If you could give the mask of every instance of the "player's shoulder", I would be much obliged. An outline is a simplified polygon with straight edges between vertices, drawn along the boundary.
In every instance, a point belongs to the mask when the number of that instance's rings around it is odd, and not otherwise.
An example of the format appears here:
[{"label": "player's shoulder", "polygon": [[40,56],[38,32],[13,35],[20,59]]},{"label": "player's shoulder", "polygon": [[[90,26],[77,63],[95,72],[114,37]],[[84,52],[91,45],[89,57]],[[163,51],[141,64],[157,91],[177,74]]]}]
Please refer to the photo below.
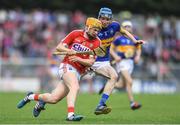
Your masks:
[{"label": "player's shoulder", "polygon": [[78,34],[77,35],[85,33],[84,32],[84,30],[80,29],[76,29],[78,30],[74,30],[70,33],[74,34]]},{"label": "player's shoulder", "polygon": [[121,35],[117,37],[116,40],[120,40],[125,39],[127,38],[123,35]]},{"label": "player's shoulder", "polygon": [[121,31],[120,30],[120,26],[119,22],[115,21],[112,21],[112,22],[109,27],[113,28],[115,32]]},{"label": "player's shoulder", "polygon": [[120,26],[120,23],[116,21],[112,21],[110,25],[115,26]]},{"label": "player's shoulder", "polygon": [[114,41],[113,42],[115,45],[119,45],[117,44],[121,43],[122,39],[124,39],[123,35],[116,37]]},{"label": "player's shoulder", "polygon": [[78,29],[79,30],[74,30],[69,33],[70,35],[75,37],[82,36],[84,32],[84,30]]}]

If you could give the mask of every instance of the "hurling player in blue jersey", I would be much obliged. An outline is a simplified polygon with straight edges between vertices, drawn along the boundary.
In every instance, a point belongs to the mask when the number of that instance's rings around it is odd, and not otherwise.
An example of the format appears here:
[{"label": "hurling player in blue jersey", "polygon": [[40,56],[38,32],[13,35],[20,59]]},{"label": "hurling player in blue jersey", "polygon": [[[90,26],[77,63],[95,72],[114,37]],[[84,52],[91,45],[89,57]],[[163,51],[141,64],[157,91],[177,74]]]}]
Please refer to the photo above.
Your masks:
[{"label": "hurling player in blue jersey", "polygon": [[[115,86],[117,88],[127,87],[126,88],[127,92],[129,101],[130,101],[130,107],[132,110],[139,109],[141,106],[142,105],[134,101],[134,99],[132,91],[132,86],[133,80],[131,75],[133,71],[134,65],[135,62],[136,64],[140,61],[141,51],[141,46],[140,44],[136,44],[129,39],[126,35],[121,35],[123,36],[119,36],[115,41],[114,40],[111,46],[111,49],[115,50],[115,53],[111,53],[112,56],[116,62],[116,70],[118,74],[119,75],[121,76],[119,80],[117,82]],[[122,27],[131,33],[132,33],[132,22],[127,20],[122,22]],[[137,39],[139,38],[135,36],[136,40]]]},{"label": "hurling player in blue jersey", "polygon": [[[102,57],[97,57],[96,61],[92,67],[92,68],[95,72],[104,76],[109,77],[109,78],[106,84],[101,98],[97,107],[96,108],[94,113],[97,115],[104,114],[108,114],[110,111],[111,113],[111,108],[106,105],[106,101],[107,101],[114,87],[117,80],[118,76],[115,70],[110,64],[110,47],[113,40],[114,42],[114,38],[117,32],[118,34],[119,32],[126,35],[135,43],[144,43],[144,41],[142,40],[136,40],[133,35],[131,35],[128,31],[123,29],[118,22],[112,21],[113,17],[112,10],[108,8],[104,7],[105,8],[101,8],[99,12],[98,18],[102,23],[103,27],[101,31],[98,34],[98,36],[101,40],[103,45],[107,47],[106,50],[106,56]],[[112,49],[111,51],[113,51]]]}]

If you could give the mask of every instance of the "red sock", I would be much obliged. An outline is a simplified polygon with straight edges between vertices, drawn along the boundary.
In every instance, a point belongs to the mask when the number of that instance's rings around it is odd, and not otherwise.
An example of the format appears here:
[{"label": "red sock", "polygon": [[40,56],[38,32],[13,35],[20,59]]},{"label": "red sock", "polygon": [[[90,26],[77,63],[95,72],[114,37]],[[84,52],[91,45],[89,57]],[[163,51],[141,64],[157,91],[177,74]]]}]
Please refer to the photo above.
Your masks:
[{"label": "red sock", "polygon": [[37,101],[39,100],[39,94],[35,94],[34,96],[34,100]]},{"label": "red sock", "polygon": [[74,112],[74,107],[68,107],[68,114],[70,112]]}]

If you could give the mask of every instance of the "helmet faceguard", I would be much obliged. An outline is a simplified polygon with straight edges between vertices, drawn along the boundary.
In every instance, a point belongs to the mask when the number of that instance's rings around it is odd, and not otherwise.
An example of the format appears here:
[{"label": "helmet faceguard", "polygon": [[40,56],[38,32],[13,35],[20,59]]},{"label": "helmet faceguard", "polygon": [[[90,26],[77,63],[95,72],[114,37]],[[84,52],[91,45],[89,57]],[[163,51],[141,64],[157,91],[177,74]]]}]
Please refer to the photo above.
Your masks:
[{"label": "helmet faceguard", "polygon": [[122,27],[131,33],[133,32],[133,26],[131,21],[127,20],[126,20],[122,22],[121,25]]},{"label": "helmet faceguard", "polygon": [[98,18],[102,17],[106,17],[110,19],[114,18],[113,17],[112,10],[108,8],[104,7],[105,8],[101,8],[99,12]]},{"label": "helmet faceguard", "polygon": [[133,26],[131,21],[127,20],[123,21],[121,25],[124,26],[122,27],[128,26],[132,27]]},{"label": "helmet faceguard", "polygon": [[86,26],[89,28],[95,28],[93,27],[97,28],[102,29],[102,25],[101,21],[98,20],[98,19],[91,17],[89,18],[87,18],[86,22]]},{"label": "helmet faceguard", "polygon": [[99,31],[100,30],[102,29],[102,24],[100,20],[96,19],[97,18],[89,17],[91,18],[87,18],[86,22],[86,26],[85,30],[87,35],[88,35],[89,39],[93,39],[96,38],[97,34]]}]

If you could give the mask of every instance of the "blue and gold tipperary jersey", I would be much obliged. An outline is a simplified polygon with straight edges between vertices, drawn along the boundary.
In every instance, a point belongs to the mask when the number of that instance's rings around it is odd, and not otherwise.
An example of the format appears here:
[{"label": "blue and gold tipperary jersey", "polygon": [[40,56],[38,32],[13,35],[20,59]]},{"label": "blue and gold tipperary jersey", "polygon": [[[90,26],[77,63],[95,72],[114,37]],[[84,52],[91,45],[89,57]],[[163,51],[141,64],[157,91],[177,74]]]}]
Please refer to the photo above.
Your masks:
[{"label": "blue and gold tipperary jersey", "polygon": [[[141,45],[139,44],[137,45],[125,36],[122,36],[118,37],[114,42],[113,40],[113,44],[112,44],[115,49],[115,50],[119,56],[123,59],[128,59],[126,58],[130,59],[133,59],[135,55],[136,49],[141,49]],[[138,40],[138,37],[135,36],[135,39]]]},{"label": "blue and gold tipperary jersey", "polygon": [[96,61],[109,61],[110,59],[110,54],[109,52],[111,43],[114,41],[114,37],[116,33],[116,32],[120,32],[120,25],[119,23],[114,21],[113,23],[112,21],[112,23],[108,25],[108,27],[102,29],[98,34],[98,36],[102,42],[101,41],[102,45],[103,45],[107,46],[106,53],[107,54],[103,57],[97,57]]}]

